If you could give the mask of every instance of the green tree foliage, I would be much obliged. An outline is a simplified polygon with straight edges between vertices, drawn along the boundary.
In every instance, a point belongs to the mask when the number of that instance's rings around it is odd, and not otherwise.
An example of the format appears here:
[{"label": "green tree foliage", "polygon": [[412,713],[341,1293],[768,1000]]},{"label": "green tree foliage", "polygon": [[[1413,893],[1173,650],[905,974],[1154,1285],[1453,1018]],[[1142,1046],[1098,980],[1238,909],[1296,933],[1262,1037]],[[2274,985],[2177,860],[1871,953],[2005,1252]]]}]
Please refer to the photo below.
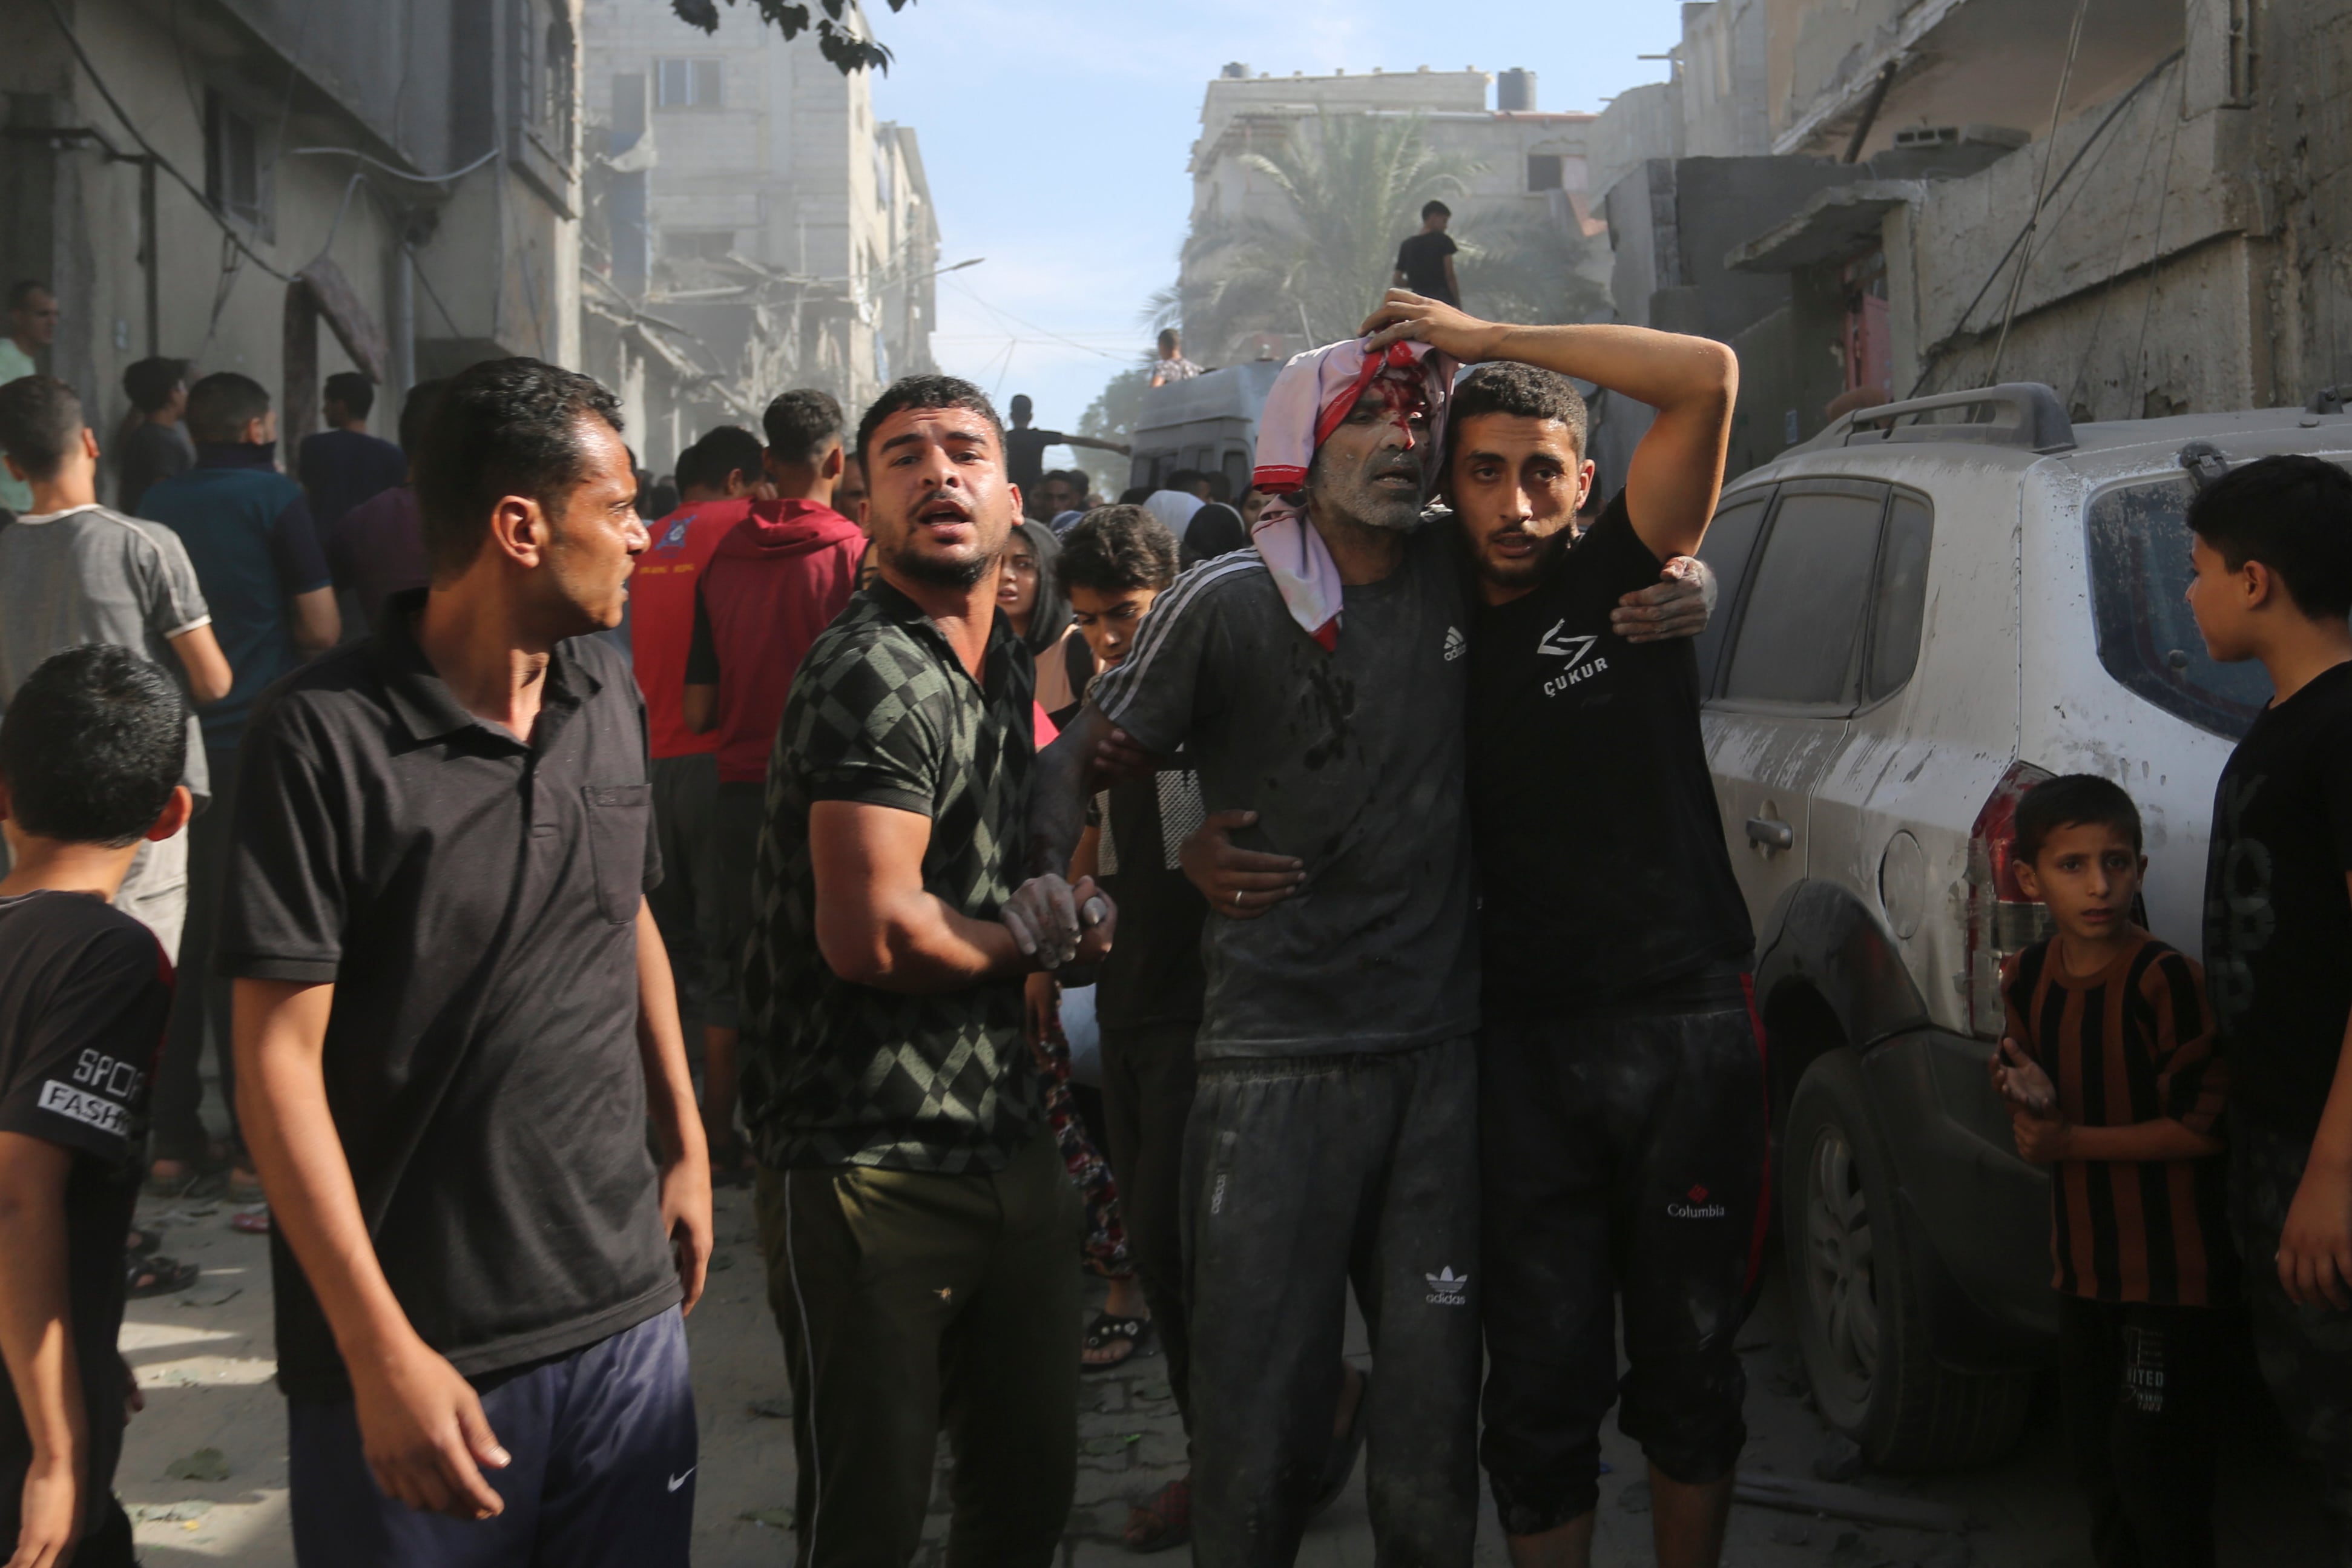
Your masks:
[{"label": "green tree foliage", "polygon": [[[821,54],[845,76],[867,68],[887,70],[893,56],[887,47],[859,33],[848,18],[856,0],[815,0],[825,15],[814,17],[810,5],[792,0],[752,0],[763,22],[777,27],[787,42],[814,28]],[[708,33],[715,33],[719,20],[717,0],[672,0],[673,13],[682,20]],[[887,0],[891,12],[899,12],[913,0]],[[731,7],[739,0],[726,0]]]},{"label": "green tree foliage", "polygon": [[1463,252],[1456,258],[1465,310],[1490,320],[1544,324],[1572,323],[1611,318],[1612,301],[1608,289],[1583,271],[1597,242],[1573,227],[1564,228],[1547,217],[1528,217],[1512,222],[1478,225],[1458,235]]},{"label": "green tree foliage", "polygon": [[1388,285],[1399,240],[1420,226],[1419,207],[1429,199],[1461,196],[1478,166],[1431,149],[1419,117],[1320,113],[1300,122],[1286,146],[1271,153],[1247,153],[1241,161],[1277,191],[1286,210],[1279,220],[1213,218],[1196,226],[1185,246],[1185,272],[1205,281],[1160,303],[1177,307],[1196,358],[1213,363],[1234,359],[1241,340],[1253,331],[1303,332],[1315,343],[1349,336]]},{"label": "green tree foliage", "polygon": [[[1210,219],[1196,226],[1183,250],[1184,271],[1198,283],[1158,290],[1147,303],[1146,320],[1152,328],[1181,324],[1193,358],[1213,364],[1244,357],[1244,342],[1254,332],[1301,333],[1317,344],[1349,335],[1389,284],[1399,241],[1421,227],[1420,206],[1431,197],[1461,199],[1480,165],[1431,150],[1418,118],[1322,112],[1302,124],[1286,147],[1272,154],[1247,154],[1242,162],[1273,184],[1287,208],[1280,218]],[[1585,274],[1595,242],[1549,215],[1482,220],[1466,212],[1451,225],[1466,309],[1490,319],[1546,323],[1606,319],[1612,308],[1607,288]]]}]

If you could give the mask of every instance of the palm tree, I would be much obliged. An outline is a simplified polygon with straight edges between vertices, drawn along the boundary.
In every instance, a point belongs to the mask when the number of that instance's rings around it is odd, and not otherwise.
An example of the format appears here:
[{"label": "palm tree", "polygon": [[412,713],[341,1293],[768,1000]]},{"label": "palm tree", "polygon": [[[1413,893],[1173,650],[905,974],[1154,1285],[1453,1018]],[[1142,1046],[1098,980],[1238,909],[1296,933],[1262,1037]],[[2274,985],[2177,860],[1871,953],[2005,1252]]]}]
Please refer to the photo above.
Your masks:
[{"label": "palm tree", "polygon": [[1287,210],[1281,218],[1212,219],[1197,228],[1185,244],[1183,272],[1201,281],[1181,292],[1165,290],[1152,301],[1159,321],[1181,317],[1190,341],[1211,360],[1229,358],[1244,336],[1257,331],[1303,331],[1311,343],[1349,336],[1388,284],[1399,239],[1420,226],[1419,206],[1432,197],[1460,196],[1479,166],[1430,147],[1418,116],[1320,112],[1298,123],[1285,147],[1271,153],[1245,153],[1241,162],[1273,185]]},{"label": "palm tree", "polygon": [[1608,319],[1612,312],[1611,290],[1581,271],[1596,242],[1570,223],[1566,226],[1548,217],[1531,216],[1502,223],[1481,225],[1459,236],[1462,252],[1458,268],[1463,282],[1465,309],[1492,320],[1520,322],[1569,323]]}]

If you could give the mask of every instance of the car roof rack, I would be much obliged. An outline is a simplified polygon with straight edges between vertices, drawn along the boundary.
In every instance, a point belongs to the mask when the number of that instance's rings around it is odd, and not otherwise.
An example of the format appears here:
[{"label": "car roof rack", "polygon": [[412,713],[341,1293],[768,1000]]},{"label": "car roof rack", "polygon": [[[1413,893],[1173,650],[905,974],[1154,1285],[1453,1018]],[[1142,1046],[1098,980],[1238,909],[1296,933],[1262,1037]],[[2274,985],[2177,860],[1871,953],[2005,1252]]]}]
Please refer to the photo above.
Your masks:
[{"label": "car roof rack", "polygon": [[[2076,446],[2071,421],[2055,391],[2044,383],[2008,383],[1984,388],[1917,397],[1852,412],[1823,434],[1820,446],[1853,446],[1879,443],[1965,443],[2018,447],[2042,453],[2068,450]],[[1982,410],[1959,422],[1938,422],[1923,416],[1948,409]]]}]

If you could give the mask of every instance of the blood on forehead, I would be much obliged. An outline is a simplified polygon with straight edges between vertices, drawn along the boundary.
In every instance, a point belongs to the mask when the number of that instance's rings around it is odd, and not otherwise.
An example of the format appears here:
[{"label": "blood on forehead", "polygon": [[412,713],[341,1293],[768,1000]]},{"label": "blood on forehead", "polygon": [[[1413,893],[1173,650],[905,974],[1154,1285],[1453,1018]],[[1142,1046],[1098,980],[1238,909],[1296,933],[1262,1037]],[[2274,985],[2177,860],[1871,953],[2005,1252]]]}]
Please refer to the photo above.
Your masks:
[{"label": "blood on forehead", "polygon": [[1424,430],[1432,414],[1424,379],[1415,367],[1401,370],[1391,368],[1376,377],[1356,400],[1359,411],[1372,404],[1381,410],[1381,422],[1396,425],[1403,435],[1408,449],[1422,438],[1416,434],[1414,421],[1422,421]]}]

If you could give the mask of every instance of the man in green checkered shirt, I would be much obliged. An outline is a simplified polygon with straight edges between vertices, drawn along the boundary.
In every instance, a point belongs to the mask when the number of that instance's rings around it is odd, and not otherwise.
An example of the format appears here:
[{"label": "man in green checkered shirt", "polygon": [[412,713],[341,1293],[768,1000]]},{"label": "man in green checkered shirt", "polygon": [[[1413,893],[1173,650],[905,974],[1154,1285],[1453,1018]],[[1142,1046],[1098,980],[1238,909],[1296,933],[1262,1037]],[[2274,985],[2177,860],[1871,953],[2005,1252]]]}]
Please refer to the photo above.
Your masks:
[{"label": "man in green checkered shirt", "polygon": [[[761,1166],[756,1206],[793,1387],[801,1563],[909,1561],[919,1543],[938,1434],[945,1426],[957,1458],[950,1558],[1013,1567],[1055,1562],[1074,1492],[1079,1336],[1076,1200],[1043,1115],[1040,1077],[1023,1036],[1022,980],[1041,963],[1025,927],[1002,917],[1021,879],[1034,747],[1032,658],[994,612],[999,558],[1022,501],[1005,475],[1002,426],[979,389],[949,377],[900,380],[866,412],[857,434],[881,574],[813,645],[793,682],[772,760],[744,980],[745,1102]],[[1075,957],[1089,963],[1108,951],[1112,927],[1107,899]]]}]

